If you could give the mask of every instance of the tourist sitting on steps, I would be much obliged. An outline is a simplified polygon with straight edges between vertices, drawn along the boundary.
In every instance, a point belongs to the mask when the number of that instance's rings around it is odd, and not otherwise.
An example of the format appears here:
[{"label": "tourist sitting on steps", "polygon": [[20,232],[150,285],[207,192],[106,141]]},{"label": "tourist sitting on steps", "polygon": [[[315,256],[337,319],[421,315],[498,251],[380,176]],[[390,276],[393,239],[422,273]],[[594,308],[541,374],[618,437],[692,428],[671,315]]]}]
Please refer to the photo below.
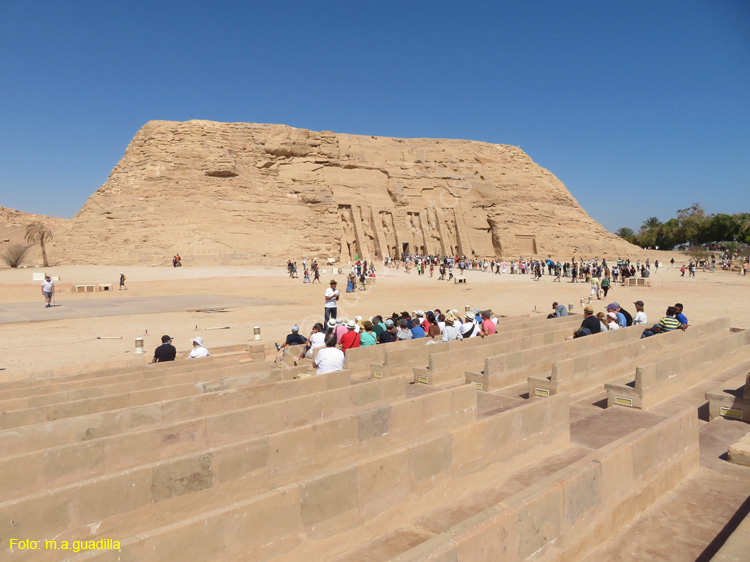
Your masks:
[{"label": "tourist sitting on steps", "polygon": [[208,350],[203,346],[203,338],[199,336],[192,339],[191,340],[193,347],[193,349],[188,356],[188,359],[192,359],[196,358],[207,357],[210,355]]},{"label": "tourist sitting on steps", "polygon": [[167,335],[163,335],[161,339],[162,343],[155,351],[152,363],[174,361],[176,356],[176,348],[171,344],[172,338]]},{"label": "tourist sitting on steps", "polygon": [[325,346],[325,339],[326,335],[324,332],[324,327],[321,323],[317,323],[312,327],[312,332],[301,354],[296,358],[299,362],[303,357],[312,358],[315,349]]},{"label": "tourist sitting on steps", "polygon": [[682,325],[676,317],[676,308],[669,306],[666,311],[666,316],[661,319],[658,324],[654,325],[649,329],[644,330],[641,336],[641,339],[660,333],[676,330],[681,328]]},{"label": "tourist sitting on steps", "polygon": [[317,369],[316,374],[323,374],[331,372],[344,370],[345,356],[343,352],[335,346],[337,343],[335,335],[331,334],[326,337],[325,342],[326,347],[319,350],[312,366]]},{"label": "tourist sitting on steps", "polygon": [[587,305],[584,309],[584,319],[581,324],[581,325],[574,333],[572,337],[577,338],[598,333],[601,331],[600,321],[594,316],[594,310],[592,305]]},{"label": "tourist sitting on steps", "polygon": [[285,344],[280,345],[277,343],[274,344],[277,350],[280,350],[288,346],[295,345],[303,345],[307,343],[307,339],[299,333],[299,327],[295,324],[291,329],[291,333],[286,336]]}]

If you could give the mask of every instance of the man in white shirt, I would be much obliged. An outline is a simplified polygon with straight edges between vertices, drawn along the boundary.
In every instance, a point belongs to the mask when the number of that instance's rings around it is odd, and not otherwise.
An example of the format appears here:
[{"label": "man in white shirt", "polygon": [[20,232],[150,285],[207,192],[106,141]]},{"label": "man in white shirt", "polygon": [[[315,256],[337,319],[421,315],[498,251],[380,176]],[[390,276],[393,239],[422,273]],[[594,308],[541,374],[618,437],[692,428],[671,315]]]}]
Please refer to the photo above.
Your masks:
[{"label": "man in white shirt", "polygon": [[340,296],[340,293],[337,289],[337,282],[331,279],[329,288],[325,292],[325,318],[324,323],[327,324],[330,318],[337,319],[337,302]]},{"label": "man in white shirt", "polygon": [[442,331],[441,338],[442,343],[446,341],[462,340],[463,336],[460,332],[458,328],[454,327],[454,318],[450,313],[445,319],[445,327]]},{"label": "man in white shirt", "polygon": [[199,336],[191,340],[193,346],[193,350],[189,353],[188,359],[198,358],[203,357],[207,357],[210,355],[208,350],[203,346],[203,338]]},{"label": "man in white shirt", "polygon": [[55,286],[49,275],[45,275],[45,278],[41,285],[42,294],[45,300],[45,308],[51,307],[51,302],[53,295],[55,291]]},{"label": "man in white shirt", "polygon": [[460,329],[462,336],[464,339],[478,336],[480,329],[475,322],[473,313],[469,312],[465,316],[465,320],[461,326]]},{"label": "man in white shirt", "polygon": [[336,338],[334,334],[330,334],[326,339],[326,347],[319,350],[312,366],[317,369],[316,374],[323,374],[336,371],[340,371],[344,369],[345,356],[343,352],[336,347]]}]

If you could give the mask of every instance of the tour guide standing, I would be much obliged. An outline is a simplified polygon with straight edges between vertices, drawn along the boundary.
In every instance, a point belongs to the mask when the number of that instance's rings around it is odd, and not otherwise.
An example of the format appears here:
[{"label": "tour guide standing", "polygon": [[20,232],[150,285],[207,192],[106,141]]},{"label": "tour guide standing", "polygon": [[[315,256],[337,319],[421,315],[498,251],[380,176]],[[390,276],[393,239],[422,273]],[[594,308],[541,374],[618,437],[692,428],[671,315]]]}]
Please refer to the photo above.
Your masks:
[{"label": "tour guide standing", "polygon": [[337,284],[336,280],[330,280],[330,287],[325,292],[325,324],[327,324],[330,318],[337,319],[337,302],[340,297],[340,292],[336,289]]},{"label": "tour guide standing", "polygon": [[42,294],[45,300],[45,308],[51,307],[51,301],[55,291],[55,287],[54,283],[49,275],[45,275],[45,278],[41,285]]}]

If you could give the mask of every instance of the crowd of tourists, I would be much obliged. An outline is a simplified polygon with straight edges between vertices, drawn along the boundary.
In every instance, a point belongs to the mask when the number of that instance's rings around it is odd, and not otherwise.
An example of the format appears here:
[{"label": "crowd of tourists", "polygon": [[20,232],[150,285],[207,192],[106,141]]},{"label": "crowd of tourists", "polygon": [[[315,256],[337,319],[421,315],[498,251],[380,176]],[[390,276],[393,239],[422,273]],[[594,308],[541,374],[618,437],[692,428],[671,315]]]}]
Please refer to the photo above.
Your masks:
[{"label": "crowd of tourists", "polygon": [[[339,317],[328,312],[328,317],[323,323],[315,323],[308,338],[299,333],[299,328],[295,324],[283,345],[276,344],[277,350],[292,345],[302,345],[301,351],[296,355],[297,362],[304,357],[315,359],[314,366],[319,374],[342,369],[344,360],[344,351],[348,349],[416,339],[425,339],[425,344],[460,340],[476,337],[483,337],[496,333],[498,319],[492,310],[472,309],[461,315],[457,309],[443,310],[437,308],[429,311],[422,310],[394,312],[389,315],[379,314],[369,318],[358,316],[352,319]],[[335,288],[336,283],[332,282],[331,286]]]},{"label": "crowd of tourists", "polygon": [[[668,307],[663,317],[655,324],[649,326],[644,301],[638,300],[633,303],[635,307],[635,315],[630,313],[617,302],[613,302],[607,305],[604,311],[595,312],[594,306],[590,304],[584,308],[584,317],[580,326],[569,339],[573,339],[603,332],[615,330],[632,326],[645,326],[641,336],[643,338],[678,329],[684,330],[688,328],[688,321],[683,312],[683,303],[677,303],[673,306]],[[568,311],[564,306],[554,302],[552,306],[553,312],[549,314],[547,318],[555,318],[568,315]]]}]

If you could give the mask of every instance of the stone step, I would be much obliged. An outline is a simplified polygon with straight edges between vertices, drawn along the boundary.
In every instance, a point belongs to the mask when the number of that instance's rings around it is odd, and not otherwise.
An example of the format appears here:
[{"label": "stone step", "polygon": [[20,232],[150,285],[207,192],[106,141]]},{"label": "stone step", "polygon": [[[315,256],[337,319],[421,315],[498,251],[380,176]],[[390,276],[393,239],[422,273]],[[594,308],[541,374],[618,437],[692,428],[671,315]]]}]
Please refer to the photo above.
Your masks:
[{"label": "stone step", "polygon": [[406,349],[401,349],[384,346],[384,355],[381,362],[373,363],[369,367],[373,377],[378,378],[411,373],[413,368],[429,366],[429,356],[436,353],[465,350],[469,349],[475,346],[490,345],[494,343],[518,339],[525,340],[535,334],[544,334],[550,332],[565,331],[566,326],[578,325],[578,321],[572,322],[566,318],[543,323],[537,322],[534,327],[526,327],[516,330],[505,330],[487,338],[474,337],[459,341],[445,342],[438,342],[429,346],[422,345]]},{"label": "stone step", "polygon": [[699,468],[698,421],[695,410],[690,408],[647,429],[640,429],[595,451],[544,479],[438,533],[432,534],[419,545],[389,559],[395,562],[415,562],[419,560],[453,560],[457,562],[473,562],[477,560],[582,560],[600,544],[622,530],[642,512],[685,480]]},{"label": "stone step", "polygon": [[271,363],[261,363],[233,364],[218,368],[182,373],[167,373],[147,378],[136,378],[132,380],[120,380],[116,377],[109,378],[102,384],[92,384],[88,381],[81,381],[75,384],[86,383],[79,388],[56,391],[40,392],[30,396],[0,400],[0,411],[6,412],[14,410],[43,407],[61,403],[68,403],[78,400],[91,399],[129,392],[134,392],[162,387],[172,387],[187,383],[198,384],[203,388],[210,381],[241,377],[257,378],[270,377],[272,373],[287,371],[293,374],[298,374],[306,371],[295,367],[283,369],[277,368]]},{"label": "stone step", "polygon": [[[76,518],[75,527],[97,522],[95,515],[101,514],[101,503],[122,489],[141,487],[145,481],[151,496],[141,494],[142,503],[127,502],[127,509],[132,510],[169,501],[163,509],[181,511],[184,505],[200,503],[199,499],[188,495],[199,492],[208,498],[219,495],[234,499],[240,494],[260,494],[285,485],[313,472],[324,472],[370,456],[382,454],[419,439],[476,421],[476,392],[468,386],[450,391],[426,394],[418,398],[391,402],[372,407],[364,404],[355,412],[323,421],[211,448],[199,447],[193,452],[110,472],[103,465],[99,471],[92,471],[83,461],[77,473],[69,473],[69,478],[33,482],[23,490],[14,489],[2,490],[7,500],[0,504],[0,511],[17,515],[24,512],[27,505],[37,505],[45,501],[52,505],[59,501],[70,506]],[[42,493],[32,493],[39,489],[47,490]]]},{"label": "stone step", "polygon": [[[232,389],[151,404],[26,426],[0,432],[0,455],[5,456],[114,435],[127,431],[162,426],[229,412],[240,412],[244,408],[275,401],[299,398],[322,391],[351,386],[351,377],[349,371],[340,371],[296,380],[282,381],[248,388]],[[153,454],[154,450],[144,452]]]},{"label": "stone step", "polygon": [[[562,357],[546,369],[547,373],[542,376],[528,376],[529,392],[533,395],[543,396],[560,392],[569,392],[574,395],[601,386],[630,372],[640,362],[647,361],[647,357],[658,358],[660,354],[672,350],[676,352],[708,338],[714,341],[724,338],[729,334],[729,319],[722,319],[691,327],[689,331],[675,330],[674,332],[643,339],[640,338],[642,331],[639,327],[632,327],[578,339],[573,341],[588,352],[574,357]],[[596,338],[604,347],[597,347],[586,350],[586,338]],[[607,356],[607,368],[602,368],[602,356]],[[625,338],[621,332],[626,332],[629,337]]]},{"label": "stone step", "polygon": [[[317,474],[260,495],[216,497],[217,503],[196,502],[182,509],[160,510],[158,504],[144,512],[115,516],[109,521],[101,517],[95,538],[119,538],[122,550],[117,555],[126,559],[153,560],[175,559],[178,545],[189,537],[196,550],[190,553],[198,559],[227,559],[243,556],[256,560],[279,554],[295,560],[313,544],[325,546],[326,553],[321,560],[351,547],[350,542],[339,542],[342,532],[359,528],[359,535],[369,533],[371,524],[397,526],[418,513],[440,504],[446,497],[459,498],[468,485],[484,478],[491,472],[497,474],[511,470],[515,463],[527,463],[569,446],[568,402],[563,394],[551,400],[534,400],[513,411],[501,413],[484,420],[418,440],[383,454],[357,459],[345,466]],[[45,521],[47,532],[65,538],[70,519],[58,522]],[[77,559],[106,559],[112,552],[89,553]],[[346,532],[347,541],[362,540]],[[85,526],[77,531],[90,533],[92,528]],[[14,530],[20,533],[18,520]]]},{"label": "stone step", "polygon": [[35,379],[28,385],[22,388],[17,388],[0,391],[0,400],[35,396],[41,394],[88,388],[110,383],[131,381],[146,380],[160,376],[206,371],[232,366],[243,365],[250,369],[270,368],[273,364],[264,362],[242,362],[235,357],[219,358],[206,357],[188,361],[148,364],[131,368],[121,373],[110,373],[96,377],[55,377],[48,379]]},{"label": "stone step", "polygon": [[[279,381],[289,380],[306,372],[307,367],[290,369],[275,369],[253,373],[247,373],[242,369],[236,369],[240,372],[234,376],[225,376],[215,379],[171,384],[167,383],[151,388],[127,390],[118,389],[119,392],[81,398],[74,400],[56,400],[51,404],[31,408],[5,409],[0,418],[0,430],[4,430],[74,417],[148,405],[154,403],[200,395],[228,389],[238,389],[254,387]],[[209,371],[201,374],[207,375],[222,374]],[[90,389],[94,392],[105,393],[101,389]]]},{"label": "stone step", "polygon": [[730,368],[739,363],[750,360],[750,330],[728,335],[723,334],[719,337],[708,335],[693,340],[692,345],[686,342],[678,349],[670,349],[669,353],[638,360],[632,386],[621,380],[606,384],[608,407],[618,405],[643,409],[648,408],[666,399],[703,381],[714,377],[719,364],[728,362]]},{"label": "stone step", "polygon": [[565,342],[565,338],[571,335],[575,323],[558,322],[550,323],[550,328],[545,330],[525,330],[520,333],[500,334],[483,338],[471,338],[467,343],[478,342],[474,347],[458,346],[454,349],[429,354],[427,359],[428,367],[414,367],[413,371],[415,383],[431,385],[443,385],[452,382],[466,382],[466,373],[479,368],[487,358],[514,352],[519,353],[518,360],[530,354],[536,350],[557,342],[560,346]]}]

